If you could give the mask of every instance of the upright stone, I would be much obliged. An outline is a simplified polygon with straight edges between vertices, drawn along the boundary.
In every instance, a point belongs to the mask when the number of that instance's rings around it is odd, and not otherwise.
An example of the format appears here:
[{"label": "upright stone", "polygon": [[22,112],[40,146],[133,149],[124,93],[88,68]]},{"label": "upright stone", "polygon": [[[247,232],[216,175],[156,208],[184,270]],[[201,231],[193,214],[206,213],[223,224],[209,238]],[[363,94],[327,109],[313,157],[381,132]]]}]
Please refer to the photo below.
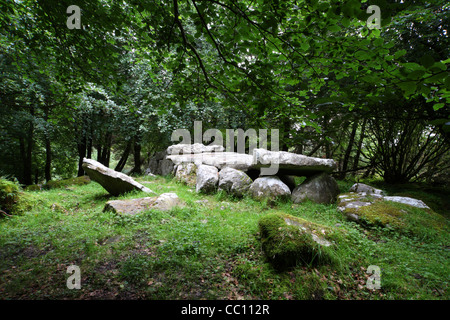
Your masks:
[{"label": "upright stone", "polygon": [[178,165],[177,166],[175,176],[177,180],[186,184],[190,186],[194,186],[196,183],[196,176],[197,166],[193,163],[183,163]]},{"label": "upright stone", "polygon": [[159,161],[159,166],[160,174],[163,176],[165,176],[173,173],[174,169],[174,164],[171,160],[167,159],[164,159]]},{"label": "upright stone", "polygon": [[253,181],[247,174],[242,171],[227,167],[220,170],[219,174],[219,178],[218,189],[223,190],[229,193],[238,197],[242,197],[248,190],[250,186]]},{"label": "upright stone", "polygon": [[197,170],[196,185],[196,192],[210,193],[216,190],[219,178],[218,169],[213,166],[204,165],[200,165]]},{"label": "upright stone", "polygon": [[289,198],[291,194],[289,187],[281,181],[279,177],[275,176],[266,176],[264,177],[260,177],[255,180],[250,186],[249,191],[252,197],[259,200],[266,199],[272,200]]},{"label": "upright stone", "polygon": [[109,168],[94,160],[84,158],[82,166],[85,172],[87,173],[91,180],[93,180],[97,182],[112,195],[116,196],[135,190],[143,191],[149,193],[155,193],[149,189],[136,181],[128,175],[115,171]]},{"label": "upright stone", "polygon": [[306,179],[303,183],[296,187],[292,193],[292,199],[293,203],[300,203],[306,200],[312,201],[316,203],[327,204],[331,204],[336,202],[339,192],[339,188],[334,178],[325,173],[321,173],[313,176]]}]

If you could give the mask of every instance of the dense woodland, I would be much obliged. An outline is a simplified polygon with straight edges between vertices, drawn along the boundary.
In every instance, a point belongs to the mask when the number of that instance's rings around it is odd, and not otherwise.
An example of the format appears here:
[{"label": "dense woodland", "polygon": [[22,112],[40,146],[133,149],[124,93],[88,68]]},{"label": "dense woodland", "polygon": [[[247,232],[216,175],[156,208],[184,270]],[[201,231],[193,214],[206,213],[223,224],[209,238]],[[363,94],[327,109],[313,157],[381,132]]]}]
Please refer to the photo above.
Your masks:
[{"label": "dense woodland", "polygon": [[[378,176],[388,183],[399,183],[412,181],[445,182],[450,169],[449,34],[450,7],[446,0],[399,0],[341,1],[337,0],[253,1],[214,0],[164,1],[156,0],[132,1],[0,0],[0,132],[0,175],[26,185],[83,175],[82,157],[93,158],[118,171],[140,174],[153,154],[176,142],[170,140],[172,131],[181,128],[193,129],[194,121],[202,121],[204,129],[280,129],[280,149],[316,157],[334,158],[340,165],[336,177],[342,179],[349,175]],[[368,24],[371,13],[366,10],[370,4],[380,6],[381,26],[377,28]],[[70,4],[80,7],[80,29],[69,27],[74,12],[66,12]]]}]

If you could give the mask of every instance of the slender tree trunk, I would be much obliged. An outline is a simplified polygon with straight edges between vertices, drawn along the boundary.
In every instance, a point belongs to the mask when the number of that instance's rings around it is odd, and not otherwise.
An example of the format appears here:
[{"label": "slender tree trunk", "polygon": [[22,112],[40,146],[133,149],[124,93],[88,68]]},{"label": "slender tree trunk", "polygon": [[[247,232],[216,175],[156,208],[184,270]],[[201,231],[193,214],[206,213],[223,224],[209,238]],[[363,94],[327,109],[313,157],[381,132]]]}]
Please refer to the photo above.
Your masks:
[{"label": "slender tree trunk", "polygon": [[89,159],[93,158],[92,157],[92,148],[93,146],[92,141],[93,143],[92,139],[92,135],[90,135],[88,139],[87,146],[87,153],[86,157]]},{"label": "slender tree trunk", "polygon": [[112,142],[112,133],[108,132],[105,137],[103,141],[103,146],[99,145],[98,150],[98,161],[107,167],[109,167],[110,157],[111,148]]},{"label": "slender tree trunk", "polygon": [[[51,180],[51,164],[52,160],[51,151],[51,144],[49,135],[48,128],[46,128],[45,133],[45,139],[46,157],[45,168],[44,172],[46,181],[47,182]],[[49,111],[49,107],[46,105],[44,109],[44,119],[48,126]]]},{"label": "slender tree trunk", "polygon": [[362,144],[365,136],[365,131],[367,119],[364,119],[362,124],[361,131],[357,147],[356,154],[354,159],[353,166],[352,171],[353,169],[353,175],[356,174],[357,169],[359,164],[359,161],[361,153]]},{"label": "slender tree trunk", "polygon": [[20,154],[22,165],[22,169],[20,181],[24,183],[26,179],[25,180],[25,176],[26,168],[25,170],[26,162],[26,156],[25,145],[25,141],[23,137],[19,137],[19,146]]},{"label": "slender tree trunk", "polygon": [[83,160],[86,156],[86,137],[85,134],[80,142],[78,142],[78,154],[79,158],[78,167],[78,172],[77,176],[83,176],[85,173],[83,167],[82,169]]},{"label": "slender tree trunk", "polygon": [[288,151],[289,147],[287,143],[288,140],[289,142],[289,135],[291,124],[289,119],[287,118],[286,118],[282,121],[283,129],[283,135],[281,140],[280,151]]},{"label": "slender tree trunk", "polygon": [[136,136],[134,140],[134,168],[132,169],[132,173],[141,174],[141,148],[140,141],[138,136]]},{"label": "slender tree trunk", "polygon": [[101,163],[103,162],[102,157],[102,147],[101,143],[98,143],[95,147],[97,150],[97,161]]},{"label": "slender tree trunk", "polygon": [[111,133],[109,133],[107,141],[107,151],[106,155],[105,164],[108,168],[110,164],[111,152],[113,138],[113,134]]},{"label": "slender tree trunk", "polygon": [[348,145],[346,149],[346,150],[342,164],[341,173],[339,176],[339,179],[344,179],[346,175],[346,173],[348,166],[349,161],[351,152],[352,151],[356,133],[358,125],[358,121],[355,121],[353,124],[351,133],[349,139]]},{"label": "slender tree trunk", "polygon": [[[27,131],[26,142],[22,139],[23,149],[22,157],[23,163],[23,183],[26,185],[30,185],[33,183],[32,176],[32,157],[33,141],[34,125],[32,119],[29,123],[29,126]],[[34,109],[35,108],[31,107],[30,112],[33,117],[34,115]]]},{"label": "slender tree trunk", "polygon": [[50,181],[51,179],[51,164],[52,160],[51,151],[51,145],[50,140],[47,136],[45,140],[46,152],[46,157],[45,172],[45,176],[46,182]]},{"label": "slender tree trunk", "polygon": [[130,139],[130,141],[128,141],[124,152],[115,169],[115,171],[121,172],[123,169],[128,159],[132,144]]}]

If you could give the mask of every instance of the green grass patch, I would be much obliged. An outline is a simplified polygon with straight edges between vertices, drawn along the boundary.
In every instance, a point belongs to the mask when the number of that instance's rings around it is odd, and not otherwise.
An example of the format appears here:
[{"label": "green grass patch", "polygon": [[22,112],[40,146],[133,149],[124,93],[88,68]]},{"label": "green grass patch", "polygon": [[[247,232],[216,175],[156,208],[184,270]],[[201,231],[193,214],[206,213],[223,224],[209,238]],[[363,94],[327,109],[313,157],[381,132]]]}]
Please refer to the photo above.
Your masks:
[{"label": "green grass patch", "polygon": [[[375,227],[368,229],[348,220],[334,205],[320,205],[309,202],[298,204],[287,202],[269,203],[248,198],[235,199],[224,193],[209,195],[197,194],[194,188],[177,182],[168,177],[135,177],[138,181],[157,193],[174,192],[186,203],[185,207],[164,212],[151,210],[131,216],[102,211],[107,200],[145,197],[145,193],[136,191],[117,197],[111,196],[97,183],[36,191],[24,191],[32,203],[22,214],[0,219],[0,296],[5,299],[337,299],[448,299],[448,266],[449,252],[448,221],[418,212],[410,212],[411,223],[418,228],[436,230],[431,236],[414,236],[391,229]],[[264,252],[264,240],[266,236],[260,228],[260,222],[278,215],[291,216],[316,230],[324,230],[332,244],[332,261],[325,260],[321,263],[297,263],[284,270],[277,269]],[[67,267],[73,264],[78,265],[81,271],[81,290],[71,290],[66,287]],[[366,271],[371,264],[381,267],[381,290],[369,290],[365,285],[369,276]]]}]

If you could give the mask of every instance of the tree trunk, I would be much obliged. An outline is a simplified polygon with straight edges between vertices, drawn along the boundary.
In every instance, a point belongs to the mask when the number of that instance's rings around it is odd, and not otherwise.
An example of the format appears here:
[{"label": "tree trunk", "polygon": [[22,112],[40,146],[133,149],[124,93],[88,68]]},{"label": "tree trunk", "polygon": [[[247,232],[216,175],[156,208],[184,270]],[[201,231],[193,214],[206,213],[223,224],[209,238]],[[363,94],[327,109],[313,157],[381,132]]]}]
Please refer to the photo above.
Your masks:
[{"label": "tree trunk", "polygon": [[141,174],[141,147],[139,138],[136,136],[134,140],[134,167],[131,172],[132,173]]},{"label": "tree trunk", "polygon": [[[21,142],[21,150],[23,165],[23,183],[26,185],[30,185],[33,183],[32,176],[32,157],[33,141],[34,125],[32,120],[29,120],[29,126],[27,131],[26,142],[22,137]],[[31,107],[30,112],[33,117],[34,115],[34,109],[35,108]]]},{"label": "tree trunk", "polygon": [[[45,131],[45,143],[46,155],[45,168],[44,173],[46,182],[50,181],[51,179],[51,164],[52,160],[51,151],[51,144],[50,140],[48,127],[47,127]],[[44,119],[47,125],[48,126],[49,111],[49,107],[46,105],[44,109]]]},{"label": "tree trunk", "polygon": [[51,164],[52,160],[51,151],[51,145],[50,140],[47,135],[47,137],[45,138],[46,154],[45,175],[46,182],[47,182],[51,180]]},{"label": "tree trunk", "polygon": [[115,169],[115,171],[121,172],[123,169],[127,161],[131,148],[132,144],[131,141],[132,140],[128,141],[124,152]]},{"label": "tree trunk", "polygon": [[359,160],[361,153],[362,144],[365,136],[366,120],[365,118],[363,121],[363,123],[361,129],[360,137],[358,143],[357,150],[353,164],[353,169],[352,167],[353,173],[354,174],[355,174],[357,170],[359,164]]},{"label": "tree trunk", "polygon": [[94,147],[97,149],[97,161],[101,163],[103,163],[102,156],[102,146],[100,142],[99,144]]},{"label": "tree trunk", "polygon": [[107,167],[109,167],[110,157],[111,148],[112,142],[112,133],[108,132],[105,137],[104,141],[104,145],[98,148],[99,158],[98,156],[98,161]]},{"label": "tree trunk", "polygon": [[86,155],[86,137],[85,134],[80,142],[78,142],[78,154],[79,158],[78,167],[78,172],[77,176],[81,176],[85,175],[84,169],[82,168],[83,160],[83,159]]},{"label": "tree trunk", "polygon": [[290,139],[289,138],[290,129],[291,125],[290,120],[287,118],[285,118],[282,122],[283,128],[282,133],[283,131],[283,137],[282,135],[281,140],[280,151],[288,151],[289,147],[287,143]]},{"label": "tree trunk", "polygon": [[107,167],[109,167],[111,154],[112,140],[112,133],[108,133],[106,141],[106,144],[105,149],[106,149],[104,161],[104,165]]},{"label": "tree trunk", "polygon": [[92,157],[92,149],[93,145],[92,136],[91,134],[88,139],[87,146],[87,153],[86,157],[89,159],[93,158]]},{"label": "tree trunk", "polygon": [[354,141],[358,125],[358,121],[355,121],[353,124],[351,133],[349,139],[348,146],[346,150],[342,164],[341,172],[339,175],[339,179],[343,179],[345,178],[351,152],[353,148]]}]

